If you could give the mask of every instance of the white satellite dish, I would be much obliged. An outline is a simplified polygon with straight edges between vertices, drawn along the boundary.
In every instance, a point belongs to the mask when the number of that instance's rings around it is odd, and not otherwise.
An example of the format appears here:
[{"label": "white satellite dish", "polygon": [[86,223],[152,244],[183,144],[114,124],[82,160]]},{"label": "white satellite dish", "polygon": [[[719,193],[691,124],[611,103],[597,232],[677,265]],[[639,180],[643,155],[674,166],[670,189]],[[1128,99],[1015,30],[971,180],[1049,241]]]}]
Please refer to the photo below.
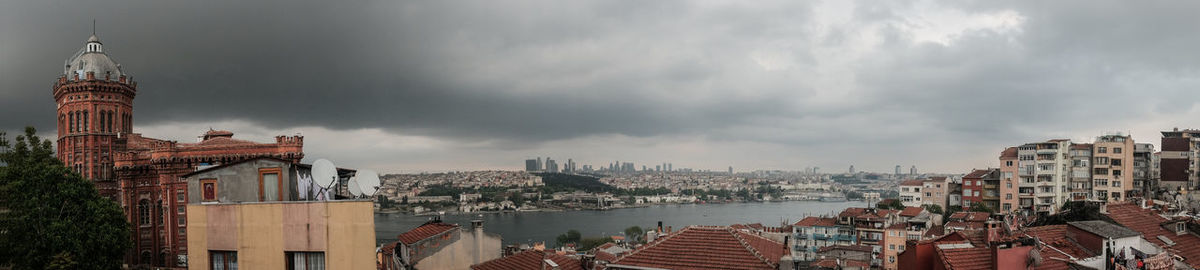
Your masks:
[{"label": "white satellite dish", "polygon": [[324,159],[319,159],[313,162],[311,173],[314,183],[321,187],[322,189],[326,189],[330,188],[332,183],[336,180],[338,176],[336,167],[331,161]]},{"label": "white satellite dish", "polygon": [[363,194],[362,193],[359,189],[359,185],[355,183],[357,182],[359,177],[355,176],[356,177],[351,177],[348,181],[346,185],[346,187],[350,194],[356,197],[357,197]]},{"label": "white satellite dish", "polygon": [[358,188],[363,195],[369,196],[373,196],[377,190],[380,185],[380,180],[377,173],[372,170],[359,170],[356,175]]}]

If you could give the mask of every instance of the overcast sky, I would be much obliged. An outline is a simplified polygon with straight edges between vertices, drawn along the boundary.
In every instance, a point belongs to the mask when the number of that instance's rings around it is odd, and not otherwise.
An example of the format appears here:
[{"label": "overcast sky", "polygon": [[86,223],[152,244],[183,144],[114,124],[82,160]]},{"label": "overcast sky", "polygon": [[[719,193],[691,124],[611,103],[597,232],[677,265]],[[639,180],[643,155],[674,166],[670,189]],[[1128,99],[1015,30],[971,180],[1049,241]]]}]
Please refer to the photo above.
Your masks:
[{"label": "overcast sky", "polygon": [[275,134],[304,134],[307,162],[323,156],[342,166],[401,172],[523,168],[523,159],[542,156],[600,166],[616,160],[716,170],[795,169],[818,165],[825,172],[844,171],[852,164],[860,170],[890,172],[896,164],[926,171],[961,173],[998,164],[996,157],[1005,146],[1056,138],[1090,141],[1096,136],[1112,132],[1132,133],[1136,141],[1158,143],[1160,130],[1200,126],[1200,1],[1172,1],[462,1],[120,1],[116,3],[0,0],[0,129],[12,134],[28,124],[53,135],[55,106],[49,89],[67,58],[85,44],[94,18],[106,50],[140,84],[135,102],[135,131],[151,137],[190,142],[209,128],[233,130],[238,138],[270,142]]}]

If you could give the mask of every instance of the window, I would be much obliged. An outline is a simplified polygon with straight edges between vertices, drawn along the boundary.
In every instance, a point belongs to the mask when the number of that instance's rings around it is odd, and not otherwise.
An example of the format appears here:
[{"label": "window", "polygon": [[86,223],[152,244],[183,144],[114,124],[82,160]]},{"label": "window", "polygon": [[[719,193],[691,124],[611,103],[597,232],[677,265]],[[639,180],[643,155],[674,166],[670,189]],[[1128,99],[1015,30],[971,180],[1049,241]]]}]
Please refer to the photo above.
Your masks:
[{"label": "window", "polygon": [[287,263],[286,269],[291,270],[321,270],[325,269],[324,252],[285,252]]},{"label": "window", "polygon": [[1113,149],[1113,153],[1119,154],[1122,153],[1122,148],[1118,147],[1114,147]]},{"label": "window", "polygon": [[1107,147],[1098,147],[1097,150],[1098,153],[1107,153]]},{"label": "window", "polygon": [[282,197],[282,191],[280,187],[282,186],[281,169],[279,168],[264,168],[259,170],[259,197],[260,201],[279,201]]},{"label": "window", "polygon": [[1111,161],[1111,165],[1116,166],[1121,166],[1122,164],[1121,159],[1112,159]]},{"label": "window", "polygon": [[238,270],[238,260],[236,251],[210,251],[210,261],[212,270]]},{"label": "window", "polygon": [[1006,161],[1006,166],[1013,166],[1013,161]]},{"label": "window", "polygon": [[1006,193],[1005,199],[1012,199],[1012,194],[1010,193]]},{"label": "window", "polygon": [[1112,175],[1117,176],[1119,178],[1121,176],[1121,172],[1123,171],[1119,170],[1112,170]]},{"label": "window", "polygon": [[149,200],[144,199],[139,201],[138,205],[139,217],[139,224],[144,225],[149,225],[150,221],[150,204]]},{"label": "window", "polygon": [[202,198],[202,202],[217,201],[219,189],[217,179],[201,179]]},{"label": "window", "polygon": [[186,198],[185,191],[182,189],[181,189],[176,192],[176,194],[177,202],[182,203],[186,203]]}]

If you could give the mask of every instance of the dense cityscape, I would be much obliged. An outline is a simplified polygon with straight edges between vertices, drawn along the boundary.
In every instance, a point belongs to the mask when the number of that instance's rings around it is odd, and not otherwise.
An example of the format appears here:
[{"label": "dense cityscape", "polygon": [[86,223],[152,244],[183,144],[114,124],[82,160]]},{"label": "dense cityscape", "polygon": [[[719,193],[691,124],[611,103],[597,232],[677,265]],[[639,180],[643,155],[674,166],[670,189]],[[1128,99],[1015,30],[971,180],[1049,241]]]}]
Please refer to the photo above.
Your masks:
[{"label": "dense cityscape", "polygon": [[1200,101],[1193,3],[1045,3],[677,2],[306,2],[288,3],[141,3],[137,5],[19,2],[0,4],[0,150],[0,270],[47,269],[706,270],[1199,269],[1200,257]]}]

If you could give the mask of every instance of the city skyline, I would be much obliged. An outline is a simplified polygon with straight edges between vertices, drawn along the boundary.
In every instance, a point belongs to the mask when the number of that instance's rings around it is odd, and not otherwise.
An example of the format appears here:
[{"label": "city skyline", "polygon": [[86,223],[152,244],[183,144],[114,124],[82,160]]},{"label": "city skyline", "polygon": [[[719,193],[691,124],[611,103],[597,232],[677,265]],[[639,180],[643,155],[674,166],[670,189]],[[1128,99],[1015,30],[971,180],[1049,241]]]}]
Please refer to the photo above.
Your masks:
[{"label": "city skyline", "polygon": [[[188,143],[209,128],[233,131],[238,138],[267,142],[277,135],[303,134],[310,143],[305,161],[323,157],[345,165],[394,173],[521,168],[518,158],[533,155],[569,157],[580,164],[601,165],[612,159],[645,160],[644,166],[665,160],[687,167],[717,171],[727,168],[800,170],[805,167],[842,168],[854,163],[860,171],[891,172],[896,164],[915,165],[928,172],[965,173],[967,168],[997,167],[996,158],[1005,146],[1052,138],[1086,141],[1115,130],[1131,134],[1137,141],[1158,144],[1162,129],[1199,127],[1195,77],[1197,39],[1188,30],[1191,8],[1095,3],[1010,3],[985,5],[924,2],[877,7],[855,3],[758,3],[752,6],[665,2],[647,6],[586,2],[549,6],[545,2],[501,3],[287,3],[291,14],[262,14],[276,3],[157,3],[133,5],[26,3],[6,3],[0,11],[0,56],[7,79],[0,81],[0,129],[13,134],[30,124],[44,135],[55,134],[49,81],[62,70],[62,62],[89,36],[93,17],[108,51],[139,84],[136,133]],[[1072,12],[1082,4],[1095,9],[1085,15]],[[1124,25],[1130,32],[1110,32],[1114,25]]]}]

